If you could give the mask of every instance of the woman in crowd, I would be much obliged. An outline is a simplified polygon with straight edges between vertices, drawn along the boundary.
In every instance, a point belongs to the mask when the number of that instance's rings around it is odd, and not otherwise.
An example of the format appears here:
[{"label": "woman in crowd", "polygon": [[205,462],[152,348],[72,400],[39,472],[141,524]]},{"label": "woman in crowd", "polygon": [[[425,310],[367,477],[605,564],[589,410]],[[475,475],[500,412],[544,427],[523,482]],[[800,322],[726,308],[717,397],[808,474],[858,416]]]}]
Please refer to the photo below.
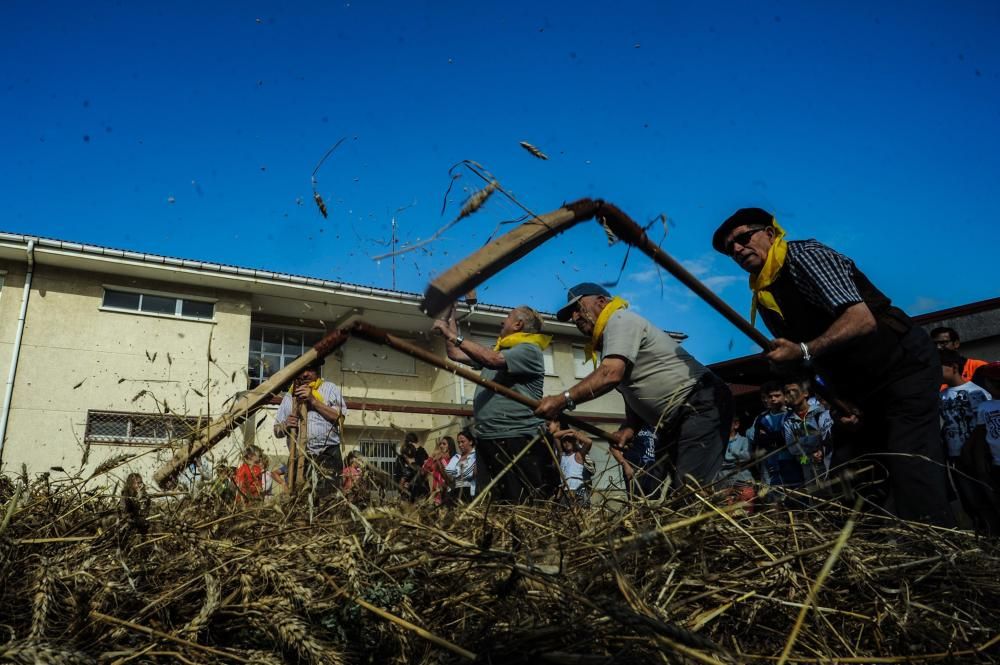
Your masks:
[{"label": "woman in crowd", "polygon": [[476,463],[475,440],[469,430],[462,430],[457,436],[458,453],[452,457],[444,469],[452,483],[452,490],[449,495],[451,503],[464,503],[476,495]]},{"label": "woman in crowd", "polygon": [[442,505],[448,487],[449,479],[445,469],[452,458],[456,456],[456,448],[454,439],[448,435],[439,439],[434,452],[423,465],[422,469],[428,480],[431,494],[436,505]]}]

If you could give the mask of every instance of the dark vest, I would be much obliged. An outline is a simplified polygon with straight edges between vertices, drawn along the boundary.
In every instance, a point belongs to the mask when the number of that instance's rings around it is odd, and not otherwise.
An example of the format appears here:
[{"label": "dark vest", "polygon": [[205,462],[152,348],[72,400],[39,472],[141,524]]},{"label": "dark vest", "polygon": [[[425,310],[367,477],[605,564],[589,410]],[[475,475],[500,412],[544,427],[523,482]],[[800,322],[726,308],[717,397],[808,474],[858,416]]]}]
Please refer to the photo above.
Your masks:
[{"label": "dark vest", "polygon": [[[910,375],[924,368],[925,364],[906,350],[899,342],[913,327],[913,322],[903,311],[892,305],[890,299],[877,289],[862,272],[853,266],[852,278],[863,300],[874,315],[877,325],[874,333],[853,340],[818,359],[815,364],[826,380],[845,396],[861,399],[889,383]],[[783,313],[784,317],[761,306],[758,311],[772,334],[796,342],[807,342],[821,335],[831,326],[836,317],[809,302],[795,284],[787,271],[783,270],[769,289]]]}]

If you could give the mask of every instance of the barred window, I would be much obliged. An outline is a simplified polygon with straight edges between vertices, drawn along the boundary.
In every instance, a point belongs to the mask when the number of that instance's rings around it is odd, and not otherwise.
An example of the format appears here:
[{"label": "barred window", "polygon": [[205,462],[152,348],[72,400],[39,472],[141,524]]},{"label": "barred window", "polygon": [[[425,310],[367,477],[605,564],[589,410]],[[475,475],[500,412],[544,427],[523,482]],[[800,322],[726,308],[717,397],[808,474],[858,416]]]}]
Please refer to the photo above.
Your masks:
[{"label": "barred window", "polygon": [[396,451],[401,442],[397,440],[364,438],[359,441],[360,452],[367,464],[375,467],[385,473],[387,478],[391,479],[395,473]]},{"label": "barred window", "polygon": [[214,316],[214,302],[199,300],[165,294],[121,290],[105,287],[102,308],[108,310],[137,312],[141,313],[182,318],[205,320],[212,320]]},{"label": "barred window", "polygon": [[89,410],[87,416],[85,442],[94,444],[143,445],[153,446],[164,444],[171,440],[187,438],[200,428],[208,424],[208,418],[186,417],[174,415],[113,412]]},{"label": "barred window", "polygon": [[249,388],[254,388],[317,343],[323,336],[323,331],[255,325],[251,327],[248,368]]}]

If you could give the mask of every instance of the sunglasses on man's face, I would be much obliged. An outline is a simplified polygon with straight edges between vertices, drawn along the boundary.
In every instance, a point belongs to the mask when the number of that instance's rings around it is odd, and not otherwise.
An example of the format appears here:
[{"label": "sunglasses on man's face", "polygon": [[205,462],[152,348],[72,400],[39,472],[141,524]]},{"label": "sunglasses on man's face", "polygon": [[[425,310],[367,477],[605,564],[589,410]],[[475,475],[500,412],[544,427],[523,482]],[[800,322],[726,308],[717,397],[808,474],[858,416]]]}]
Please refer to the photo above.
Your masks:
[{"label": "sunglasses on man's face", "polygon": [[755,227],[736,235],[726,243],[725,247],[727,255],[732,256],[734,252],[734,246],[737,244],[746,247],[748,243],[754,235],[760,231],[764,230],[768,227]]}]

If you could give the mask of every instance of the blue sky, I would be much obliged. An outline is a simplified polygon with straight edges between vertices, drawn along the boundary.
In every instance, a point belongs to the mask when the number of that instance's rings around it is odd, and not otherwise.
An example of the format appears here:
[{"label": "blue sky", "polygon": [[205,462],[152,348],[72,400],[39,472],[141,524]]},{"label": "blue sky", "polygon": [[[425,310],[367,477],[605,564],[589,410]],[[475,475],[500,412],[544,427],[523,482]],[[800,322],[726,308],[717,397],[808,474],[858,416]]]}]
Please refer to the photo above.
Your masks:
[{"label": "blue sky", "polygon": [[[80,3],[12,2],[5,5],[0,142],[4,148],[2,230],[390,287],[394,277],[390,263],[369,258],[385,251],[395,210],[402,242],[425,238],[455,217],[473,177],[459,179],[444,217],[440,213],[450,165],[467,158],[483,163],[527,207],[541,213],[584,195],[612,200],[642,223],[664,212],[673,221],[663,245],[744,314],[749,308],[744,274],[709,248],[711,231],[738,206],[770,208],[793,238],[815,237],[850,255],[894,301],[912,314],[996,296],[994,194],[1000,178],[1000,51],[997,46],[999,3],[606,2],[542,3],[361,2],[354,0],[279,8],[278,3]],[[479,293],[483,301],[555,310],[571,283],[615,280],[625,249],[607,246],[601,228],[589,223],[564,235],[490,281]],[[666,275],[662,287],[648,260],[634,253],[616,290],[659,325],[691,334],[687,347],[706,362],[747,353],[751,344]],[[500,222],[518,216],[514,205],[497,197],[425,249],[397,257],[394,283],[402,290],[422,292],[429,278],[481,245]],[[345,135],[347,139],[316,174],[331,217],[323,220],[311,200],[310,173],[327,149]],[[543,162],[525,152],[517,142],[531,141],[551,157]]]}]

